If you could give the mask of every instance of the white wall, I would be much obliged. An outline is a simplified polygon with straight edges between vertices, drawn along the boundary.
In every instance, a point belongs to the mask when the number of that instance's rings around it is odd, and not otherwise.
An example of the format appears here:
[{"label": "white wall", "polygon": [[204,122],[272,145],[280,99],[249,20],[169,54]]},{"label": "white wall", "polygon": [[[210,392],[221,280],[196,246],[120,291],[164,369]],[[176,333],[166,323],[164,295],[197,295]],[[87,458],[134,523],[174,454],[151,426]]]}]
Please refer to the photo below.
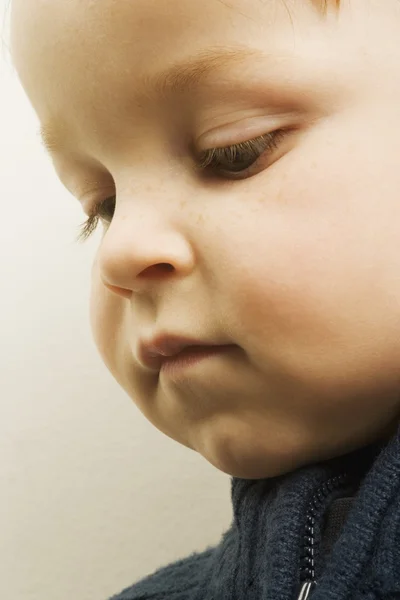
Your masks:
[{"label": "white wall", "polygon": [[[79,246],[73,242],[77,227],[84,217],[78,204],[57,179],[36,135],[38,122],[4,52],[0,63],[0,357],[0,598],[10,600],[104,600],[159,567],[218,541],[232,520],[229,477],[215,470],[200,456],[166,437],[151,426],[112,378],[101,361],[91,339],[88,316],[89,272],[96,241]],[[5,1],[0,0],[0,15]]]}]

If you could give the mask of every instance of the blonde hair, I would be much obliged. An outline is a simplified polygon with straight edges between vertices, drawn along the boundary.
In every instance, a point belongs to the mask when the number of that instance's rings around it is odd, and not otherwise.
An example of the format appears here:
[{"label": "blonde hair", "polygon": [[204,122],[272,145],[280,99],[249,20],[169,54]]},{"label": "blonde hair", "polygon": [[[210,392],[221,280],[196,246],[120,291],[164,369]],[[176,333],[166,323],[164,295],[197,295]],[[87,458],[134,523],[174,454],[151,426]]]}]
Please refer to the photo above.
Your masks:
[{"label": "blonde hair", "polygon": [[333,4],[337,12],[340,8],[341,0],[310,0],[313,5],[318,11],[319,12],[324,15],[327,13],[328,7]]}]

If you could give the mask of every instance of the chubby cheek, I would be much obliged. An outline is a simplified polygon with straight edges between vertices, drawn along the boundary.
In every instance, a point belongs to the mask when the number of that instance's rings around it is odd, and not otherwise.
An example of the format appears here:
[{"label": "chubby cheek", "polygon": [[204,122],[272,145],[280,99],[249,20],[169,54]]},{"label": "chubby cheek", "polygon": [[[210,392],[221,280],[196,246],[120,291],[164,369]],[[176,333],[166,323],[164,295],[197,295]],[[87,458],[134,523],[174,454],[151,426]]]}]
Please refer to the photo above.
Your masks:
[{"label": "chubby cheek", "polygon": [[115,378],[118,370],[117,360],[121,322],[124,311],[121,305],[123,299],[109,291],[103,284],[100,277],[96,259],[93,264],[91,276],[90,311],[90,322],[93,338],[102,359]]},{"label": "chubby cheek", "polygon": [[154,423],[154,408],[149,400],[155,395],[156,381],[153,375],[144,376],[136,364],[132,351],[132,336],[134,336],[129,315],[130,306],[124,298],[113,293],[104,286],[101,280],[96,262],[95,262],[92,269],[90,303],[90,321],[93,338],[101,358],[113,377],[132,399],[149,420]]},{"label": "chubby cheek", "polygon": [[[233,232],[226,228],[218,242],[219,263],[224,266],[223,272],[225,308],[224,313],[232,316],[231,328],[236,332],[244,347],[263,371],[270,369],[305,384],[306,388],[338,386],[340,381],[351,386],[358,381],[389,377],[393,381],[396,361],[400,360],[399,332],[400,328],[399,282],[400,254],[396,249],[400,223],[393,218],[393,206],[399,215],[396,199],[400,188],[392,176],[392,186],[382,206],[382,167],[379,180],[377,176],[361,177],[365,170],[360,157],[346,170],[335,156],[321,157],[312,172],[304,168],[301,179],[287,177],[283,187],[259,199],[259,209],[252,203],[252,211],[241,215],[240,224]],[[225,249],[235,247],[235,261],[227,254]],[[385,172],[386,182],[391,173]]]},{"label": "chubby cheek", "polygon": [[[261,245],[255,245],[252,249],[251,269],[244,264],[237,264],[240,274],[240,283],[238,287],[239,278],[232,278],[231,298],[235,298],[237,321],[240,325],[241,332],[249,347],[258,348],[273,361],[289,360],[291,353],[296,354],[305,346],[310,350],[312,346],[320,344],[322,338],[332,337],[337,326],[338,307],[332,287],[332,270],[329,278],[327,262],[318,251],[318,243],[311,249],[308,241],[294,240],[288,241],[282,240],[274,247],[260,252]],[[336,288],[336,296],[341,291]],[[260,238],[259,243],[264,243]]]}]

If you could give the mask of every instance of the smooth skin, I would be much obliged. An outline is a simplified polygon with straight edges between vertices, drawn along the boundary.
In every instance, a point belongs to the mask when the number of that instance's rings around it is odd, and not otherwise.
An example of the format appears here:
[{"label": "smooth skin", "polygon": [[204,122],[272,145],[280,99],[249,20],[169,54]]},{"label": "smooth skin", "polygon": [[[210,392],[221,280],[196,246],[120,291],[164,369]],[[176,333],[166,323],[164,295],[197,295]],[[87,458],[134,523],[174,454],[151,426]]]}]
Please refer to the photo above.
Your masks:
[{"label": "smooth skin", "polygon": [[[108,369],[150,422],[164,434],[203,455],[216,468],[235,477],[255,479],[277,476],[313,462],[338,456],[394,434],[400,421],[400,3],[396,0],[344,0],[338,15],[329,4],[325,18],[307,0],[201,0],[13,0],[11,20],[11,54],[21,82],[42,124],[57,119],[62,146],[53,150],[52,161],[61,181],[89,213],[97,202],[116,194],[116,201],[103,219],[101,239],[92,269],[91,321],[95,342]],[[138,340],[164,332],[235,346],[225,355],[212,357],[171,376],[148,369],[138,359]],[[258,54],[205,75],[200,85],[164,95],[147,87],[153,75],[212,47],[232,49],[239,45]],[[264,152],[251,167],[235,174],[226,158],[217,169],[198,169],[198,152],[250,140],[283,128],[288,132],[271,152]]]}]

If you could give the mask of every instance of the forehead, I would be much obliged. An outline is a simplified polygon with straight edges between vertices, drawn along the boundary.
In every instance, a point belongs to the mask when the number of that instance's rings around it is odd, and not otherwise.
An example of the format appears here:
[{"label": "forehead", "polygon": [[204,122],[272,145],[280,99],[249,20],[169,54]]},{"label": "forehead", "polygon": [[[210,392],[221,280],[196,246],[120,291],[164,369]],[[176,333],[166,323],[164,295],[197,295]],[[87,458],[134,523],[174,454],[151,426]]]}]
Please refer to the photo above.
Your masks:
[{"label": "forehead", "polygon": [[[149,103],[149,97],[171,90],[178,90],[195,83],[212,68],[232,65],[257,53],[257,44],[246,45],[246,41],[262,39],[264,52],[276,42],[283,27],[291,27],[292,19],[305,4],[304,0],[203,0],[199,2],[192,0],[133,0],[126,1],[103,0],[14,0],[11,23],[11,44],[13,57],[22,82],[43,125],[43,138],[49,149],[54,149],[66,130],[74,127],[69,116],[79,114],[76,127],[81,128],[86,119],[85,111],[96,111],[101,115],[105,106],[125,97],[127,88],[131,90],[130,101],[143,106]],[[310,0],[306,4],[322,11],[324,3],[319,0]]]},{"label": "forehead", "polygon": [[[207,76],[232,68],[243,66],[250,60],[256,61],[267,58],[256,51],[252,50],[245,46],[237,46],[228,48],[210,47],[205,51],[187,58],[168,67],[159,72],[147,77],[140,86],[143,95],[148,96],[152,95],[156,98],[172,98],[177,94],[186,94],[194,90],[207,80]],[[54,118],[47,121],[40,126],[39,134],[45,149],[51,154],[63,149],[63,127],[60,119]]]},{"label": "forehead", "polygon": [[133,74],[139,76],[153,65],[184,54],[190,54],[192,49],[206,45],[226,45],[234,37],[240,39],[243,45],[247,45],[249,35],[263,32],[266,38],[274,37],[283,23],[293,25],[293,16],[311,6],[322,8],[326,3],[322,0],[204,0],[198,2],[191,0],[135,0],[49,0],[14,0],[12,5],[11,28],[11,46],[18,71],[23,69],[25,63],[34,68],[52,69],[52,75],[57,75],[56,70],[61,67],[64,73],[68,71],[68,65],[73,71],[88,69],[85,74],[89,76],[92,65],[112,68],[124,59],[127,75]]}]

